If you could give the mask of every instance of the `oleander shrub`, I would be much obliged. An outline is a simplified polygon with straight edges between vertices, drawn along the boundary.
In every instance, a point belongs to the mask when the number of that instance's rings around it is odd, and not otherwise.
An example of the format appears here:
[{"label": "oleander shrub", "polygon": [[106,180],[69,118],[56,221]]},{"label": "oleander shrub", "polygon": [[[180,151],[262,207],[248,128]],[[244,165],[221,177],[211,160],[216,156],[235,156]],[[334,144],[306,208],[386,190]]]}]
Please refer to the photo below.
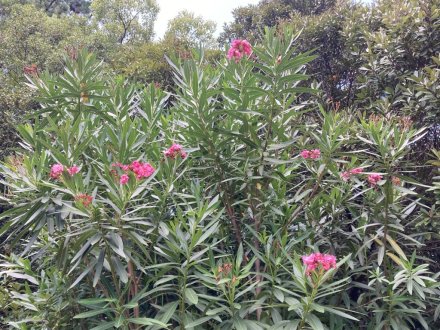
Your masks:
[{"label": "oleander shrub", "polygon": [[153,84],[146,88],[104,75],[100,61],[83,51],[76,60],[67,59],[63,75],[29,76],[29,86],[37,92],[40,109],[35,112],[31,123],[20,125],[21,150],[1,164],[2,182],[6,187],[2,200],[11,208],[0,215],[4,224],[0,232],[8,247],[0,267],[0,317],[6,327],[21,329],[353,329],[431,329],[438,327],[439,303],[438,274],[433,273],[431,260],[419,252],[423,248],[422,235],[415,229],[426,220],[433,204],[425,195],[431,187],[419,184],[413,176],[415,166],[407,156],[411,146],[425,135],[424,128],[414,128],[404,117],[356,114],[342,109],[326,112],[315,94],[304,67],[316,57],[296,51],[296,35],[287,29],[280,35],[268,29],[261,44],[253,45],[238,39],[215,67],[206,65],[203,51],[186,60],[179,58],[168,59],[174,71],[175,92],[166,93]]}]

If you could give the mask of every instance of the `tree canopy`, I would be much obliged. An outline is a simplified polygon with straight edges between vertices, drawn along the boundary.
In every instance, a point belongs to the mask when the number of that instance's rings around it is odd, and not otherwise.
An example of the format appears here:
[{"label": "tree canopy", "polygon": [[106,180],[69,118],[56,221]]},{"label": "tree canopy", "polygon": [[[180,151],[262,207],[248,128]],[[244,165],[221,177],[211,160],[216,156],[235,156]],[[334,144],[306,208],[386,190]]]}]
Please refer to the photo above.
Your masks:
[{"label": "tree canopy", "polygon": [[214,38],[214,34],[216,29],[216,23],[213,21],[203,19],[203,17],[194,15],[196,14],[185,10],[178,13],[177,16],[172,19],[168,22],[168,27],[164,37],[167,42],[171,44],[180,44],[190,48],[196,48],[201,44],[208,48],[212,48],[216,46],[216,42]]}]

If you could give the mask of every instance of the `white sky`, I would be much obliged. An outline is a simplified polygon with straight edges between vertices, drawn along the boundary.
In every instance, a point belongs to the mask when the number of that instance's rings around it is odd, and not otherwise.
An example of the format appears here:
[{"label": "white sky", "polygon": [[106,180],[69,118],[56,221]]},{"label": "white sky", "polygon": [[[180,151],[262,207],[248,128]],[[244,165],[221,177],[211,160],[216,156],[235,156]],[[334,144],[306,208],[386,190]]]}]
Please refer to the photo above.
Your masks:
[{"label": "white sky", "polygon": [[215,21],[217,24],[217,34],[222,31],[223,23],[232,21],[232,10],[237,7],[252,4],[256,4],[261,0],[156,0],[160,7],[160,11],[155,25],[156,39],[162,38],[166,30],[168,21],[176,16],[181,10],[185,9],[203,17],[203,18]]}]

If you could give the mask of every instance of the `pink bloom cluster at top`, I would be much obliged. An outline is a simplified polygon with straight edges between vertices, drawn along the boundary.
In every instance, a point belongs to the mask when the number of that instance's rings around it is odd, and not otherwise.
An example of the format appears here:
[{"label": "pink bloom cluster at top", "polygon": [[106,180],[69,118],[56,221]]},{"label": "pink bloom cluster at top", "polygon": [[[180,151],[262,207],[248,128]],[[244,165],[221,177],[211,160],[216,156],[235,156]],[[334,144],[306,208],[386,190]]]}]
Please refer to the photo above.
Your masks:
[{"label": "pink bloom cluster at top", "polygon": [[354,169],[347,171],[342,172],[340,175],[343,181],[348,181],[352,175],[360,174],[363,173],[363,169],[361,168],[354,168]]},{"label": "pink bloom cluster at top", "polygon": [[133,172],[138,180],[149,177],[154,173],[155,169],[148,163],[144,163],[137,161],[133,161],[131,165],[130,164],[130,168]]},{"label": "pink bloom cluster at top", "polygon": [[66,170],[68,171],[68,172],[70,176],[72,176],[78,173],[79,173],[80,170],[78,166],[74,165]]},{"label": "pink bloom cluster at top", "polygon": [[58,163],[59,164],[56,164],[52,165],[50,172],[50,177],[54,179],[58,179],[61,176],[64,171],[64,167],[63,165]]},{"label": "pink bloom cluster at top", "polygon": [[[51,167],[50,173],[50,177],[54,179],[59,179],[63,173],[65,169],[63,165],[59,163],[55,164],[54,163]],[[71,166],[73,167],[67,167],[66,169],[70,176],[72,176],[78,173],[79,173],[79,167],[75,165]]]},{"label": "pink bloom cluster at top", "polygon": [[307,159],[318,159],[320,157],[321,153],[319,149],[314,149],[312,150],[302,150],[300,154],[302,158]]},{"label": "pink bloom cluster at top", "polygon": [[178,156],[179,156],[183,159],[185,159],[187,157],[187,153],[183,150],[183,147],[179,144],[173,144],[170,148],[165,151],[164,152],[165,157],[168,158],[174,159]]},{"label": "pink bloom cluster at top", "polygon": [[377,185],[377,184],[381,179],[382,181],[383,176],[379,174],[375,173],[374,174],[370,174],[367,179],[371,186],[373,186]]},{"label": "pink bloom cluster at top", "polygon": [[252,48],[250,44],[247,40],[235,39],[231,44],[231,46],[229,50],[228,49],[227,57],[229,60],[233,59],[237,62],[245,55],[251,56],[252,52]]},{"label": "pink bloom cluster at top", "polygon": [[127,174],[123,174],[121,175],[119,180],[120,184],[124,185],[128,183],[129,179],[129,176]]},{"label": "pink bloom cluster at top", "polygon": [[313,253],[307,256],[302,256],[302,260],[303,262],[306,266],[306,272],[308,275],[313,271],[320,266],[321,267],[326,271],[330,269],[331,268],[336,268],[336,257],[333,255],[317,253]]},{"label": "pink bloom cluster at top", "polygon": [[[129,180],[129,176],[128,174],[130,171],[134,173],[135,177],[139,180],[143,178],[147,178],[151,176],[155,171],[154,167],[150,164],[141,162],[136,160],[129,165],[125,165],[120,163],[113,163],[112,166],[117,167],[125,172],[119,177],[119,182],[123,185],[127,184]],[[114,170],[111,171],[116,175],[118,173]]]},{"label": "pink bloom cluster at top", "polygon": [[75,196],[75,201],[82,203],[85,207],[87,207],[92,203],[93,199],[93,197],[89,195],[85,194],[77,194],[79,195]]}]

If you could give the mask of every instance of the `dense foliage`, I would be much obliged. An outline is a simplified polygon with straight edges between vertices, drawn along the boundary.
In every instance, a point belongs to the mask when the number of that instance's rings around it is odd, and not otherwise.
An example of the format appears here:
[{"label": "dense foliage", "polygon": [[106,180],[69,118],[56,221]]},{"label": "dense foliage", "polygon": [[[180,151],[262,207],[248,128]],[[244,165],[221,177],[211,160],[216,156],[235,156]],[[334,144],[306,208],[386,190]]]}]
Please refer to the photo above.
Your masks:
[{"label": "dense foliage", "polygon": [[[302,32],[297,43],[298,50],[305,52],[313,50],[318,58],[307,66],[309,74],[319,83],[328,108],[349,107],[354,111],[391,112],[408,115],[419,127],[438,123],[438,56],[440,49],[439,0],[382,0],[370,6],[346,0],[305,1],[263,0],[260,4],[238,8],[233,12],[234,21],[224,26],[220,39],[220,49],[235,38],[243,38],[253,43],[261,39],[263,25],[281,28],[286,25]],[[39,72],[59,73],[61,69],[60,53],[85,48],[96,53],[105,63],[105,70],[112,74],[120,74],[134,81],[143,83],[156,82],[169,90],[173,88],[172,70],[163,57],[178,53],[182,59],[193,56],[190,48],[203,43],[212,49],[207,53],[210,64],[219,58],[213,36],[213,24],[190,13],[181,13],[170,22],[169,29],[162,40],[152,41],[152,29],[159,9],[155,1],[86,1],[0,0],[0,37],[2,41],[0,52],[0,107],[3,127],[0,132],[2,143],[2,155],[9,154],[15,142],[14,124],[36,107],[33,97],[23,86],[25,68],[35,65]],[[439,149],[438,138],[430,138],[423,145],[429,146],[420,154],[425,156],[432,147]],[[431,175],[427,175],[426,182],[430,181]],[[431,135],[437,131],[432,127]]]},{"label": "dense foliage", "polygon": [[432,329],[438,327],[439,303],[438,274],[433,273],[423,249],[427,234],[416,229],[438,217],[428,191],[436,188],[419,184],[413,174],[416,165],[407,154],[427,130],[416,128],[403,116],[392,114],[367,116],[349,111],[326,111],[304,68],[317,57],[296,50],[299,36],[286,29],[280,37],[268,29],[260,46],[237,40],[214,68],[206,64],[202,51],[190,59],[170,58],[176,88],[172,98],[154,85],[133,85],[105,74],[102,64],[85,51],[67,60],[63,75],[28,75],[29,84],[38,96],[40,110],[34,113],[32,123],[18,126],[23,148],[1,165],[5,193],[3,198],[11,208],[0,216],[6,221],[0,232],[8,238],[7,254],[2,262],[0,302],[5,324],[20,329],[136,329],[140,328],[223,329]]},{"label": "dense foliage", "polygon": [[262,0],[259,4],[238,8],[233,13],[234,21],[225,25],[217,46],[214,37],[215,24],[186,11],[171,20],[163,39],[153,40],[153,26],[159,10],[156,1],[46,0],[0,0],[0,177],[2,189],[0,227],[0,328],[35,329],[350,329],[440,329],[439,249],[440,208],[440,0],[381,0],[369,5],[343,0]]}]

